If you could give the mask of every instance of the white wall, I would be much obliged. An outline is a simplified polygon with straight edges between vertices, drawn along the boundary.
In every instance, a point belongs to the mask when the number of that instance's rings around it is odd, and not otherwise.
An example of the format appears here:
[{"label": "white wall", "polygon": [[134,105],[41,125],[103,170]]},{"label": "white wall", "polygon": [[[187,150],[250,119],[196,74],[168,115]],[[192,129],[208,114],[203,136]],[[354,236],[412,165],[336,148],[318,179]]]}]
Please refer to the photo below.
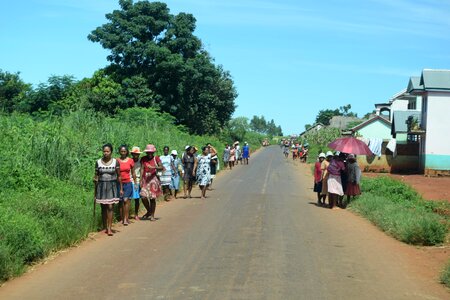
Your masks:
[{"label": "white wall", "polygon": [[450,129],[450,93],[437,93],[429,92],[427,99],[423,99],[426,105],[427,112],[426,129],[426,146],[425,148],[426,154],[431,154],[450,155],[450,139],[449,135]]},{"label": "white wall", "polygon": [[390,119],[391,123],[393,120],[393,116],[395,111],[407,111],[408,109],[408,100],[403,100],[395,99],[391,104],[391,110]]}]

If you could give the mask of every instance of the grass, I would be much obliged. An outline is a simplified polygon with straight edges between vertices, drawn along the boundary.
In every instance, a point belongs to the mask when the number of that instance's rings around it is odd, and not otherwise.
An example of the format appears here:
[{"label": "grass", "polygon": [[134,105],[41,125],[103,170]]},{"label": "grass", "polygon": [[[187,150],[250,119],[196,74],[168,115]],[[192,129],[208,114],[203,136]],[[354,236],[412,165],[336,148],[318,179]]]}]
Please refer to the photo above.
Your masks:
[{"label": "grass", "polygon": [[441,203],[431,203],[422,199],[412,188],[401,182],[391,178],[382,176],[377,178],[364,179],[361,184],[363,194],[350,204],[350,208],[364,216],[388,234],[403,242],[410,244],[428,246],[442,244],[445,240],[448,230],[449,221],[448,216],[438,214],[436,209],[446,205]]},{"label": "grass", "polygon": [[[102,156],[101,145],[107,142],[114,144],[114,155],[118,157],[117,150],[120,144],[136,145],[144,148],[146,144],[154,143],[160,155],[165,144],[181,153],[186,144],[200,147],[209,142],[221,150],[224,143],[217,138],[209,136],[191,136],[183,127],[175,126],[173,118],[166,114],[161,114],[149,109],[132,108],[121,112],[114,118],[88,111],[79,111],[68,113],[61,117],[46,115],[38,115],[33,118],[28,115],[15,114],[9,115],[0,115],[0,125],[2,129],[0,148],[4,162],[9,162],[7,167],[0,168],[0,175],[3,179],[0,184],[0,282],[23,273],[28,264],[43,258],[53,251],[75,244],[84,238],[100,224],[99,213],[94,221],[92,217],[93,201],[93,177],[95,160]],[[260,145],[255,142],[253,150]]]}]

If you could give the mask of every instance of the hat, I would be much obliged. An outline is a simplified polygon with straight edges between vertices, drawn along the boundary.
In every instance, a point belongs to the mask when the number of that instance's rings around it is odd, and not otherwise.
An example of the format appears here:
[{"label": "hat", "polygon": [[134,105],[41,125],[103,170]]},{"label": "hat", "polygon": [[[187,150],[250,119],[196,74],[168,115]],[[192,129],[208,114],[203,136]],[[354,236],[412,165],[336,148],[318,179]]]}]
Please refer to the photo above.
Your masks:
[{"label": "hat", "polygon": [[338,156],[342,153],[340,151],[336,151],[334,154],[336,156]]},{"label": "hat", "polygon": [[177,150],[172,150],[171,153],[171,155],[178,155]]},{"label": "hat", "polygon": [[141,152],[139,147],[137,146],[133,146],[131,152],[132,153],[140,154],[143,152]]},{"label": "hat", "polygon": [[239,141],[237,141],[233,144],[239,144]]},{"label": "hat", "polygon": [[144,152],[156,152],[156,147],[152,144],[148,144],[145,149]]},{"label": "hat", "polygon": [[331,151],[327,151],[326,156],[326,157],[333,156],[333,153]]},{"label": "hat", "polygon": [[185,146],[185,150],[186,150],[191,146],[187,145]]},{"label": "hat", "polygon": [[355,155],[353,154],[349,154],[347,157],[347,159],[355,159]]},{"label": "hat", "polygon": [[323,152],[319,154],[319,158],[326,158],[325,152],[324,154]]}]

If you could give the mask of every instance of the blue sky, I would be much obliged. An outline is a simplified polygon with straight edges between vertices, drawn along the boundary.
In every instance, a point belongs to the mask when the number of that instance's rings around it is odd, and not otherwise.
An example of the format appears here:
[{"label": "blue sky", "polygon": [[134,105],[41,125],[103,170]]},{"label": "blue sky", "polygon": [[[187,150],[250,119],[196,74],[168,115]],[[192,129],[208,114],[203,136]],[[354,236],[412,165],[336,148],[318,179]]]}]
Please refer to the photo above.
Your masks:
[{"label": "blue sky", "polygon": [[[374,110],[374,104],[386,101],[394,94],[406,87],[409,76],[419,76],[423,68],[450,69],[450,1],[446,0],[329,0],[321,1],[191,0],[165,1],[173,14],[180,12],[192,13],[197,19],[197,35],[218,64],[231,72],[239,94],[235,116],[263,115],[281,125],[285,134],[298,133],[304,130],[304,124],[313,123],[319,110],[351,104],[353,111],[361,115]],[[91,76],[95,70],[105,66],[108,52],[99,45],[86,40],[89,32],[106,22],[105,15],[118,7],[118,0],[16,0],[2,5],[0,12],[0,70],[12,72],[21,72],[21,77],[27,82],[35,84],[46,81],[50,75],[73,75],[78,79]]]}]

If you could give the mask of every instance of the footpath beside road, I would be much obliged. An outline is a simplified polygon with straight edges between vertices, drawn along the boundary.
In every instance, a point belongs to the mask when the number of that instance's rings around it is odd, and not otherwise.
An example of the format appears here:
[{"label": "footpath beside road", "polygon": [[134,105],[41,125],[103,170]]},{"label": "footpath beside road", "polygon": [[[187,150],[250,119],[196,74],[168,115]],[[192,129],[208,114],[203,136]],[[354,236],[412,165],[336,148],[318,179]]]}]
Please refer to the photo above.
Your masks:
[{"label": "footpath beside road", "polygon": [[223,171],[214,183],[214,191],[209,191],[207,200],[202,200],[197,190],[193,199],[180,199],[158,206],[157,211],[158,222],[139,221],[127,227],[118,227],[118,233],[112,237],[99,233],[91,239],[43,264],[21,277],[6,283],[0,290],[0,299],[260,299],[448,299],[450,294],[446,288],[439,284],[435,271],[421,259],[422,251],[392,239],[365,220],[346,210],[331,210],[315,206],[315,195],[312,191],[312,178],[307,167],[284,157],[279,147],[273,146],[261,150],[250,158],[250,166],[240,165],[233,170]]}]

